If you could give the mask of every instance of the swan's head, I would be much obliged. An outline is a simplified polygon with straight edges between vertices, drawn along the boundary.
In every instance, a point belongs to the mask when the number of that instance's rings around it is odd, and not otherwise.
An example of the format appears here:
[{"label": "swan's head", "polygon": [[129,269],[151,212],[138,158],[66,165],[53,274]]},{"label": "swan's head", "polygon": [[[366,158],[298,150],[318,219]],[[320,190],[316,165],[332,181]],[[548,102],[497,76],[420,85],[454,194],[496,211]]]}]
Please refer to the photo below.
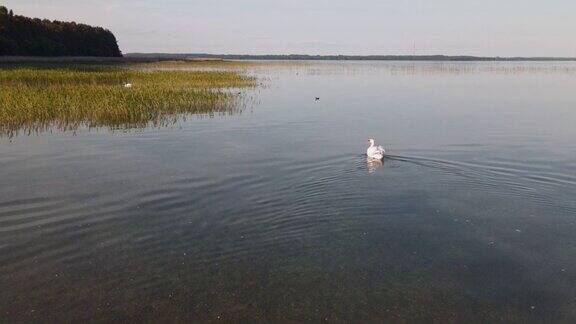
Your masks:
[{"label": "swan's head", "polygon": [[368,138],[368,142],[370,145],[374,145],[375,142],[374,139],[370,138],[369,140]]}]

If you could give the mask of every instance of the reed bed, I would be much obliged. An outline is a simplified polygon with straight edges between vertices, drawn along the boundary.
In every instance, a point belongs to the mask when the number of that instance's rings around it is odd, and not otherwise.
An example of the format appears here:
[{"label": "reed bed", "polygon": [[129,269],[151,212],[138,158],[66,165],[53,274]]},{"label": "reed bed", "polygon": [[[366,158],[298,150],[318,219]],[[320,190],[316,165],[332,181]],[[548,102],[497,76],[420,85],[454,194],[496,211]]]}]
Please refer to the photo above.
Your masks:
[{"label": "reed bed", "polygon": [[[22,66],[23,65],[0,68],[0,134],[12,136],[19,131],[40,131],[54,126],[64,130],[76,129],[80,126],[122,128],[142,127],[148,125],[163,125],[176,121],[180,116],[191,113],[196,114],[208,114],[233,110],[242,103],[236,89],[256,86],[255,78],[233,71],[190,71],[142,70],[111,65],[107,66],[81,65],[72,66],[54,65]],[[125,88],[124,83],[132,83],[132,88]]]},{"label": "reed bed", "polygon": [[312,62],[302,61],[265,60],[215,60],[185,59],[183,60],[169,60],[153,62],[132,62],[127,65],[134,69],[144,70],[178,70],[217,71],[233,71],[252,72],[256,71],[263,72],[280,69],[288,69],[306,67],[312,65]]}]

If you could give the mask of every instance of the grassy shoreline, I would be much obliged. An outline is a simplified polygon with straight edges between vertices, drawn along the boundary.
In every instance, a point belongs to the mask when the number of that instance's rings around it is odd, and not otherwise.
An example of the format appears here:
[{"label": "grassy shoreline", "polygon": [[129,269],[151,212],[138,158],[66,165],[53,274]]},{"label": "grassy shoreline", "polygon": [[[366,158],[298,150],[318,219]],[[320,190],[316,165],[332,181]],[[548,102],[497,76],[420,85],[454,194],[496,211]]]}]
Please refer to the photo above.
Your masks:
[{"label": "grassy shoreline", "polygon": [[[26,64],[20,63],[5,65],[0,68],[0,135],[12,136],[20,131],[41,131],[54,126],[62,130],[72,130],[81,126],[94,127],[125,128],[143,127],[147,125],[165,125],[173,122],[184,114],[203,114],[230,111],[239,105],[239,96],[235,88],[255,87],[256,79],[236,71],[187,71],[146,69],[146,64],[142,63],[137,66],[109,64]],[[132,83],[132,88],[125,88],[124,83]]]}]

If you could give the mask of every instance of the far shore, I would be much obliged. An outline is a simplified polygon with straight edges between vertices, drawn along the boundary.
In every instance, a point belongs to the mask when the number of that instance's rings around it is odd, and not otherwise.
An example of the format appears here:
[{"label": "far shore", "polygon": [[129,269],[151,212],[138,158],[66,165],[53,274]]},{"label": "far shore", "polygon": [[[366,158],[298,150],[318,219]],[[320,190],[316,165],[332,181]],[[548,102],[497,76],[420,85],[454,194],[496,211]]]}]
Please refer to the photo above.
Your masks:
[{"label": "far shore", "polygon": [[85,63],[119,63],[142,62],[153,62],[166,60],[170,59],[136,57],[83,57],[75,56],[53,57],[22,56],[0,56],[0,63]]},{"label": "far shore", "polygon": [[376,55],[366,56],[354,55],[350,56],[338,55],[301,55],[297,54],[285,55],[248,55],[226,54],[181,54],[159,53],[129,53],[121,57],[87,57],[73,56],[51,57],[25,56],[0,56],[0,63],[84,63],[130,63],[168,61],[181,60],[192,61],[229,61],[250,60],[273,61],[315,61],[424,61],[455,62],[519,62],[523,61],[532,62],[540,61],[549,62],[559,61],[557,62],[576,61],[576,58],[566,57],[487,57],[465,56],[427,55],[414,56],[404,55]]}]

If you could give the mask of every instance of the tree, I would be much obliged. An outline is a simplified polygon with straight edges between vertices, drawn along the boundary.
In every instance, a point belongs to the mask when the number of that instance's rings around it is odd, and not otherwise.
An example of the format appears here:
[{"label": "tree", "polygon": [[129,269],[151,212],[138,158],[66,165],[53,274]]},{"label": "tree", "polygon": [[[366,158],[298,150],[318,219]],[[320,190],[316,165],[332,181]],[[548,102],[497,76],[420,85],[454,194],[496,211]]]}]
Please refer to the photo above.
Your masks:
[{"label": "tree", "polygon": [[122,56],[115,37],[110,31],[100,27],[95,27],[83,24],[78,24],[74,22],[67,22],[44,20],[15,15],[5,7],[0,6],[0,55],[52,56]]}]

